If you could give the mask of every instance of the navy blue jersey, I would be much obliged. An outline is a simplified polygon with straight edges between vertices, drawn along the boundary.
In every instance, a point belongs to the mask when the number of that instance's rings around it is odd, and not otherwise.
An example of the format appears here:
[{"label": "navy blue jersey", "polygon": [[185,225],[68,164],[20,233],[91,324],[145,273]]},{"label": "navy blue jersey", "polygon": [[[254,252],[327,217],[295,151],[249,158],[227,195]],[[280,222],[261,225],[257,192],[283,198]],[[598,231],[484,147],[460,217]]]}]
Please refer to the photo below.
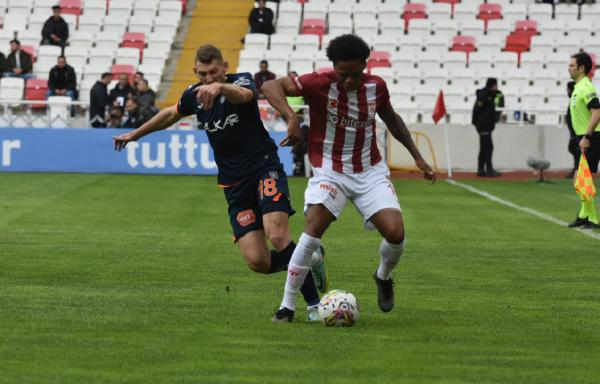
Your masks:
[{"label": "navy blue jersey", "polygon": [[261,120],[256,96],[258,91],[250,73],[227,74],[226,83],[237,85],[252,90],[255,95],[253,100],[244,104],[233,104],[222,95],[217,98],[213,107],[207,111],[201,108],[196,97],[196,92],[201,83],[188,87],[182,96],[177,106],[178,112],[183,115],[197,114],[199,128],[204,129],[215,154],[215,158],[219,171],[218,180],[220,184],[229,185],[255,173],[266,165],[280,163],[277,153],[277,147],[267,132]]}]

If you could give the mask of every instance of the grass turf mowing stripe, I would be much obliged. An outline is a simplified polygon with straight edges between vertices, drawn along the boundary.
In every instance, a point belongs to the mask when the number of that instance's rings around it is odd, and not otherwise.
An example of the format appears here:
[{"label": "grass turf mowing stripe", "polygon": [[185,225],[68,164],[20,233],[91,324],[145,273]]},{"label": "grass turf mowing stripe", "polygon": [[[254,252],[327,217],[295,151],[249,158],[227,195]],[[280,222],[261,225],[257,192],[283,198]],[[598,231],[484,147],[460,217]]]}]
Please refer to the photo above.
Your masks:
[{"label": "grass turf mowing stripe", "polygon": [[[467,190],[475,194],[479,195],[497,203],[513,208],[537,217],[549,222],[556,224],[563,227],[567,227],[568,223],[547,214],[537,211],[531,208],[518,205],[469,185],[453,180],[446,180],[448,183]],[[591,231],[578,228],[574,228],[578,231],[587,236],[600,240],[600,235]]]}]

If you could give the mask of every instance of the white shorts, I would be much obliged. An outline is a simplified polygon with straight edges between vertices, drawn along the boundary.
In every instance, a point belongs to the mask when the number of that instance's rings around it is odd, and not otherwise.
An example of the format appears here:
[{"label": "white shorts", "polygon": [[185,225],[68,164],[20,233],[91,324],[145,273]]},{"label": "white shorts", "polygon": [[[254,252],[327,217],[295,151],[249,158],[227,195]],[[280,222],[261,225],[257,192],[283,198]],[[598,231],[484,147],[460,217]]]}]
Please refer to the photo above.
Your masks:
[{"label": "white shorts", "polygon": [[383,209],[392,209],[401,210],[394,187],[389,178],[390,172],[384,161],[380,162],[362,173],[344,174],[329,170],[324,170],[320,168],[313,168],[314,176],[309,179],[307,188],[305,192],[305,201],[304,210],[305,214],[309,205],[321,204],[337,218],[340,216],[348,200],[352,201],[364,219],[366,228],[373,228],[369,221],[374,214]]}]

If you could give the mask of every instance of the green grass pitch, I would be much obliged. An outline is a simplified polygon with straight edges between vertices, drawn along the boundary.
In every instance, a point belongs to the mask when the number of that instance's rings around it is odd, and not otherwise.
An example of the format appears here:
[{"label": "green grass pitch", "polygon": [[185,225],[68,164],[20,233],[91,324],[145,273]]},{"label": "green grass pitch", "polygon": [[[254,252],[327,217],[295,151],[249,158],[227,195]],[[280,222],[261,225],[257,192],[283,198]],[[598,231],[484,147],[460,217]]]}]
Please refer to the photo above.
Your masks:
[{"label": "green grass pitch", "polygon": [[[313,323],[271,324],[270,317],[281,298],[285,274],[259,275],[248,270],[231,238],[224,198],[213,177],[47,174],[0,174],[0,383],[598,383],[600,379],[600,241],[490,201],[442,181],[432,187],[423,180],[399,180],[395,182],[404,213],[407,241],[405,256],[395,274],[397,299],[396,308],[389,314],[378,311],[372,274],[378,263],[379,235],[363,230],[360,218],[350,204],[324,238],[332,287],[354,292],[362,308],[360,321],[351,329],[332,329]],[[475,181],[465,182],[503,198],[568,221],[574,218],[579,203],[569,181],[561,180],[555,184],[541,185],[530,182]],[[300,211],[306,179],[290,180],[294,207]],[[303,224],[300,213],[291,220],[292,237],[297,240]],[[302,321],[306,311],[301,304],[296,317]]]}]

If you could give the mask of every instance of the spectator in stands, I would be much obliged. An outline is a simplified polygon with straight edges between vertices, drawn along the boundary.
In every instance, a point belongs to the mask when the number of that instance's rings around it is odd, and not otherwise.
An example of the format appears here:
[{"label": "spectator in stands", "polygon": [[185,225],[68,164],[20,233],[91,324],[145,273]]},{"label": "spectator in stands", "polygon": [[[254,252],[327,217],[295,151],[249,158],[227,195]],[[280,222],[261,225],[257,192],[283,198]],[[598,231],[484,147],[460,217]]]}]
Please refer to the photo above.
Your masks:
[{"label": "spectator in stands", "polygon": [[574,161],[574,166],[572,170],[567,174],[566,178],[570,179],[574,176],[579,164],[580,154],[581,154],[579,146],[580,139],[577,137],[573,128],[570,112],[570,103],[571,97],[573,93],[575,85],[575,81],[571,81],[567,83],[567,92],[569,99],[569,103],[567,108],[567,112],[565,116],[565,120],[569,131],[570,137],[568,147],[568,151],[572,154]]},{"label": "spectator in stands", "polygon": [[15,39],[10,41],[11,52],[8,56],[7,61],[7,71],[3,73],[3,77],[20,77],[26,80],[34,77],[32,73],[32,56],[27,52],[21,50],[21,43]]},{"label": "spectator in stands", "polygon": [[77,80],[74,68],[67,64],[66,57],[62,55],[57,58],[57,64],[50,71],[48,79],[48,88],[47,97],[52,96],[67,96],[74,100],[76,97],[76,86]]},{"label": "spectator in stands", "polygon": [[110,92],[110,101],[112,105],[117,105],[123,111],[125,110],[125,106],[126,100],[134,96],[135,91],[129,82],[128,74],[122,73],[119,78],[119,81],[116,85]]},{"label": "spectator in stands", "polygon": [[96,82],[90,91],[90,122],[92,127],[97,128],[103,128],[107,126],[106,121],[106,116],[107,110],[110,105],[110,100],[108,94],[108,86],[112,79],[112,74],[108,72],[102,74],[101,79]]},{"label": "spectator in stands", "polygon": [[137,71],[134,76],[133,81],[133,87],[136,91],[137,90],[137,86],[140,80],[144,79],[144,73],[139,71]]},{"label": "spectator in stands", "polygon": [[42,30],[42,45],[55,45],[63,47],[65,46],[69,36],[69,27],[66,21],[61,17],[61,8],[58,4],[52,7],[53,15],[45,23]]},{"label": "spectator in stands", "polygon": [[492,162],[493,145],[492,138],[492,133],[500,117],[500,112],[496,112],[496,107],[504,107],[504,99],[503,95],[498,89],[498,81],[494,78],[488,78],[484,88],[477,90],[476,95],[476,101],[473,109],[472,118],[472,124],[474,124],[480,137],[480,148],[478,158],[478,167],[477,176],[484,177],[497,177],[502,174],[493,169]]},{"label": "spectator in stands", "polygon": [[259,33],[271,35],[274,31],[273,24],[274,15],[272,10],[266,7],[266,0],[258,0],[258,7],[253,9],[250,14],[249,18],[249,22],[251,30],[251,33]]},{"label": "spectator in stands", "polygon": [[155,101],[156,95],[154,91],[149,88],[148,81],[145,79],[140,79],[137,84],[137,93],[136,98],[141,109],[142,108],[155,108]]},{"label": "spectator in stands", "polygon": [[127,99],[125,109],[127,113],[126,120],[123,125],[124,128],[138,128],[146,122],[150,120],[155,114],[151,109],[147,108],[140,108],[138,102],[135,97]]},{"label": "spectator in stands", "polygon": [[123,128],[123,113],[119,107],[113,106],[112,108],[111,106],[108,122],[108,127],[111,128]]},{"label": "spectator in stands", "polygon": [[276,75],[268,70],[268,60],[261,60],[259,68],[260,68],[259,72],[255,73],[254,77],[254,81],[259,92],[259,99],[265,98],[261,91],[262,85],[267,81],[276,79]]},{"label": "spectator in stands", "polygon": [[8,71],[8,62],[6,56],[5,57],[4,53],[0,52],[0,74],[3,74]]}]

